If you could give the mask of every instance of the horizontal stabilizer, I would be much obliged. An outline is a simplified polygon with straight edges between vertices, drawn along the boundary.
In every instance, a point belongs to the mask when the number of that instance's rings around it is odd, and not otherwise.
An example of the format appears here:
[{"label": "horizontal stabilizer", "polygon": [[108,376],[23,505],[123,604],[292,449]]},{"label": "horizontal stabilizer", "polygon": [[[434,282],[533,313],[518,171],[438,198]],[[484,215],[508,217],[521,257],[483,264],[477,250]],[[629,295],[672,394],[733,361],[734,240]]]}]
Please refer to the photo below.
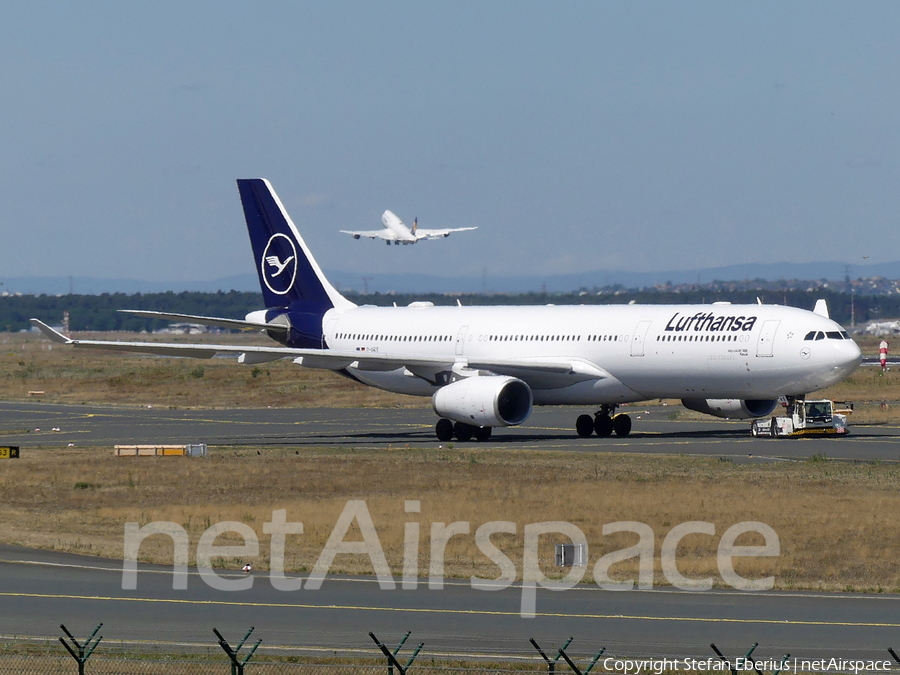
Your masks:
[{"label": "horizontal stabilizer", "polygon": [[231,319],[215,317],[209,317],[176,313],[168,313],[145,310],[118,310],[119,312],[126,313],[145,318],[158,319],[179,322],[183,322],[241,330],[265,330],[286,331],[289,327],[282,324]]}]

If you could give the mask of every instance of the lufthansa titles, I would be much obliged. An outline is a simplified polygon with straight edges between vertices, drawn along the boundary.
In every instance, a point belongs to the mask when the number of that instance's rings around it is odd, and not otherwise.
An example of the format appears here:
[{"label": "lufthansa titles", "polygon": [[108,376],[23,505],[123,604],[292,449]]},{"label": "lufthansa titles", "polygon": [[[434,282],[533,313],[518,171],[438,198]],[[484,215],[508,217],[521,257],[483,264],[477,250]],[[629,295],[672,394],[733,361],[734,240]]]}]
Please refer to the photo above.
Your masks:
[{"label": "lufthansa titles", "polygon": [[750,332],[757,321],[757,316],[718,316],[711,312],[698,312],[691,316],[675,313],[666,324],[665,331],[683,332],[692,330],[698,332],[724,332],[728,331],[739,332]]}]

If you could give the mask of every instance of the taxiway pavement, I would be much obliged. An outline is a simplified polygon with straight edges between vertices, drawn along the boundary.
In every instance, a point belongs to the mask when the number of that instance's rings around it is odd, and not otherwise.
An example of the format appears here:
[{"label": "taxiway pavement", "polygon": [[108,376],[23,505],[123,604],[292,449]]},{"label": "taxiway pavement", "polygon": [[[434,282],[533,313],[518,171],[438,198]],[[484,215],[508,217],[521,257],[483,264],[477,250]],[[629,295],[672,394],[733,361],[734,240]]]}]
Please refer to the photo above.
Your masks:
[{"label": "taxiway pavement", "polygon": [[[0,546],[0,634],[56,637],[61,622],[80,635],[103,621],[106,640],[213,646],[212,626],[240,638],[251,624],[268,649],[373,654],[369,630],[390,644],[411,629],[411,642],[426,642],[425,654],[534,659],[529,636],[553,650],[573,635],[572,656],[589,657],[602,646],[619,656],[713,656],[708,644],[713,641],[729,656],[743,655],[752,642],[760,642],[756,657],[778,659],[785,653],[808,658],[884,658],[888,646],[900,647],[900,597],[887,595],[715,591],[695,592],[666,589],[614,592],[587,585],[564,591],[538,590],[536,618],[520,617],[521,588],[517,586],[491,592],[472,589],[466,580],[447,581],[443,590],[429,589],[424,581],[414,590],[384,590],[369,578],[328,578],[320,590],[276,591],[265,575],[256,576],[252,590],[237,592],[214,591],[193,570],[186,590],[173,590],[171,569],[143,567],[135,591],[122,590],[121,562]],[[378,448],[390,446],[435,446],[432,412],[424,409],[320,409],[170,410],[26,403],[0,403],[0,445],[20,445],[24,451],[46,451],[69,445],[111,448],[114,444],[204,442],[216,446],[332,446]],[[824,454],[833,459],[897,461],[900,449],[897,426],[856,426],[851,437],[795,440],[750,438],[748,422],[672,420],[674,408],[633,406],[635,430],[631,438],[577,438],[571,428],[579,409],[538,408],[525,427],[498,430],[486,443],[456,444],[462,447],[695,454],[728,457],[741,461],[791,461]]]},{"label": "taxiway pavement", "polygon": [[825,594],[815,593],[651,590],[607,591],[588,585],[560,591],[538,590],[535,618],[520,616],[522,591],[519,585],[493,591],[474,590],[466,580],[446,581],[443,590],[430,590],[424,581],[415,589],[383,590],[375,579],[332,577],[317,590],[276,591],[265,575],[255,576],[252,589],[233,592],[213,590],[192,570],[186,590],[173,590],[171,569],[143,566],[135,590],[122,590],[121,562],[4,546],[0,550],[0,635],[57,636],[62,622],[79,637],[103,621],[104,641],[181,647],[215,646],[212,627],[237,639],[255,625],[254,639],[264,639],[263,651],[376,655],[368,631],[373,631],[389,645],[411,630],[410,645],[425,642],[424,655],[516,659],[537,658],[527,639],[533,636],[552,656],[569,636],[576,638],[568,653],[587,659],[604,646],[610,656],[712,657],[711,641],[730,657],[742,656],[753,642],[760,642],[755,658],[778,659],[787,653],[800,658],[888,659],[886,648],[900,644],[900,598],[893,595]]},{"label": "taxiway pavement", "polygon": [[[373,449],[402,446],[427,447],[440,445],[434,435],[435,414],[427,409],[354,409],[346,408],[185,410],[1,402],[0,407],[0,444],[18,445],[23,448],[48,448],[68,446],[111,447],[116,444],[206,443],[217,446],[323,446],[369,448]],[[624,408],[633,418],[633,432],[628,438],[578,438],[574,431],[574,420],[585,408],[537,408],[524,426],[497,429],[487,442],[455,443],[455,447],[504,448],[682,454],[720,456],[739,461],[773,461],[779,459],[805,459],[818,454],[832,459],[900,461],[900,425],[852,425],[849,437],[787,439],[751,438],[747,421],[679,419],[680,407],[653,406]]]}]

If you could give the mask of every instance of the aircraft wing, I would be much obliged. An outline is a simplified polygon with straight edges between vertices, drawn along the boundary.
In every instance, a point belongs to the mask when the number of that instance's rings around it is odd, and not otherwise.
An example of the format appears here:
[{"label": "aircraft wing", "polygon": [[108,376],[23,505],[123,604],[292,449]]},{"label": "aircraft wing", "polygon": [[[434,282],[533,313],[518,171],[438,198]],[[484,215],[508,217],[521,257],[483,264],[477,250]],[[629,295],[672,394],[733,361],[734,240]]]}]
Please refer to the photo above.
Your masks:
[{"label": "aircraft wing", "polygon": [[405,367],[416,373],[431,374],[458,366],[527,378],[531,374],[564,375],[579,375],[583,377],[608,377],[608,373],[592,364],[578,359],[508,359],[468,360],[462,357],[440,359],[426,356],[398,355],[385,355],[375,352],[320,349],[180,343],[115,341],[72,339],[60,333],[38,319],[32,318],[30,322],[52,341],[81,349],[107,350],[151,354],[166,356],[208,359],[218,355],[238,355],[240,363],[253,364],[289,358],[301,366],[339,371],[352,365],[363,370],[384,371]]},{"label": "aircraft wing", "polygon": [[37,319],[31,319],[31,323],[52,341],[84,349],[95,349],[134,352],[160,355],[199,358],[211,358],[219,354],[231,354],[252,353],[271,356],[271,360],[293,356],[293,352],[302,351],[287,348],[222,345],[192,344],[187,343],[139,342],[92,340],[72,339],[60,333]]},{"label": "aircraft wing", "polygon": [[355,362],[366,362],[364,367],[373,370],[392,370],[406,365],[435,367],[441,365],[449,367],[453,361],[442,362],[432,358],[384,356],[376,353],[366,352],[275,347],[224,345],[188,343],[141,342],[77,339],[69,338],[34,317],[31,321],[50,341],[82,349],[121,351],[167,356],[209,359],[218,355],[239,355],[241,363],[258,363],[292,357],[298,365],[333,370],[340,370]]},{"label": "aircraft wing", "polygon": [[176,313],[168,313],[146,310],[118,310],[119,312],[126,313],[145,318],[158,319],[179,322],[186,322],[232,329],[247,330],[272,330],[283,331],[288,330],[287,326],[275,323],[259,322],[192,315]]},{"label": "aircraft wing", "polygon": [[362,237],[373,239],[378,238],[386,240],[392,240],[396,239],[396,235],[391,230],[384,228],[380,230],[368,231],[341,231],[339,232],[349,234],[358,239]]},{"label": "aircraft wing", "polygon": [[438,239],[443,238],[454,232],[458,232],[479,229],[476,227],[465,227],[461,228],[426,229],[422,228],[416,229],[415,233],[416,239]]}]

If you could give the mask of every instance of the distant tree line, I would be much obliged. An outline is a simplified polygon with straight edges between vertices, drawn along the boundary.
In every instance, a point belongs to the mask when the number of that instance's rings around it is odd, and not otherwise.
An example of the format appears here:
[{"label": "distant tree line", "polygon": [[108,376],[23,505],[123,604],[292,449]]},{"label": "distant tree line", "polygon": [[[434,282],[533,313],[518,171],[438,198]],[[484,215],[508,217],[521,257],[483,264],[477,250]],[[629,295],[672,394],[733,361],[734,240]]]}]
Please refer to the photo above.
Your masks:
[{"label": "distant tree line", "polygon": [[51,325],[61,325],[64,311],[70,313],[70,328],[74,331],[152,331],[167,326],[169,322],[156,319],[146,319],[122,313],[118,309],[140,309],[243,319],[247,313],[264,306],[260,293],[230,291],[214,293],[189,292],[83,295],[27,295],[0,297],[0,330],[17,331],[30,328],[29,318],[35,317]]},{"label": "distant tree line", "polygon": [[[455,305],[459,300],[463,305],[614,304],[709,304],[715,302],[730,302],[734,304],[755,304],[758,298],[765,304],[783,304],[812,310],[817,299],[826,298],[832,318],[848,327],[851,322],[851,306],[856,324],[900,317],[900,295],[856,295],[824,289],[812,291],[798,290],[715,290],[699,288],[687,291],[621,290],[598,293],[592,292],[503,294],[347,294],[349,299],[359,304],[389,306],[395,303],[402,306],[414,301],[430,301],[437,305]],[[69,311],[71,331],[153,331],[166,326],[169,322],[132,316],[116,311],[120,309],[141,309],[242,319],[248,312],[264,307],[260,293],[230,291],[213,293],[201,292],[81,295],[27,295],[0,297],[0,331],[18,331],[30,328],[29,319],[35,317],[54,325],[61,325],[64,311]]]},{"label": "distant tree line", "polygon": [[693,290],[665,291],[653,289],[604,291],[600,293],[580,291],[564,293],[486,294],[421,294],[417,295],[397,294],[347,294],[356,304],[389,305],[394,302],[401,306],[413,301],[430,301],[437,305],[453,305],[458,301],[465,305],[556,304],[560,305],[597,304],[708,304],[715,302],[730,302],[734,304],[756,304],[758,300],[766,304],[786,305],[812,310],[817,300],[823,298],[827,301],[831,318],[849,328],[851,322],[851,314],[856,325],[872,321],[900,317],[900,295],[854,295],[829,289],[803,290],[714,290],[701,288]]}]

